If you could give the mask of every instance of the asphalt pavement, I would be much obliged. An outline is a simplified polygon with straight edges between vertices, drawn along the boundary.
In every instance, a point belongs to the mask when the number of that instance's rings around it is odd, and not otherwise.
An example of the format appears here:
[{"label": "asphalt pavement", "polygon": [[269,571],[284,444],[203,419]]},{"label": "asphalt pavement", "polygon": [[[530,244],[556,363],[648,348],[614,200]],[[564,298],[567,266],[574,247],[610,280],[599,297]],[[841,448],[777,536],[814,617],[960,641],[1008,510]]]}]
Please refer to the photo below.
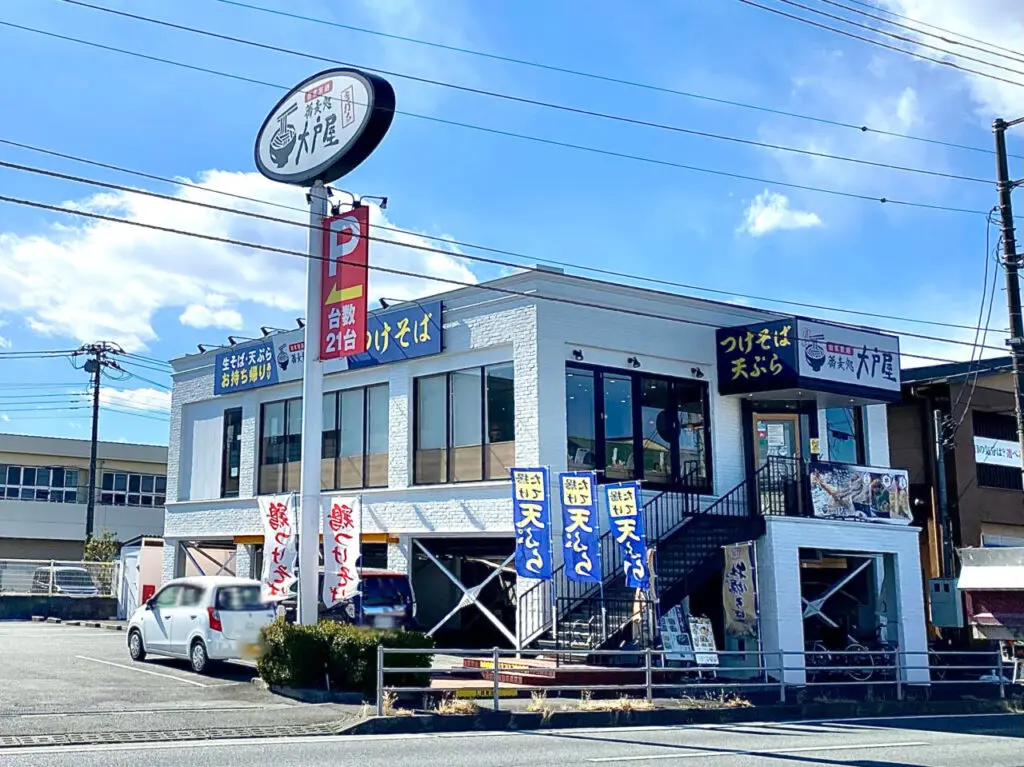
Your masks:
[{"label": "asphalt pavement", "polygon": [[187,662],[150,657],[145,663],[133,663],[126,649],[126,633],[93,628],[21,622],[0,622],[0,736],[51,735],[65,733],[196,731],[196,738],[206,729],[291,726],[354,721],[361,707],[331,704],[313,705],[291,701],[251,685],[256,673],[254,667],[233,663],[223,664],[208,675],[193,674]]},{"label": "asphalt pavement", "polygon": [[341,736],[242,741],[218,741],[15,750],[0,757],[7,767],[127,767],[137,765],[165,767],[187,764],[191,767],[227,767],[272,764],[276,767],[358,764],[362,767],[402,767],[443,763],[449,767],[546,767],[550,765],[611,765],[706,764],[718,767],[764,767],[772,765],[850,767],[960,767],[977,764],[986,767],[1018,767],[1024,763],[1024,716],[1018,715],[955,716],[803,723],[773,723],[686,727],[394,736]]}]

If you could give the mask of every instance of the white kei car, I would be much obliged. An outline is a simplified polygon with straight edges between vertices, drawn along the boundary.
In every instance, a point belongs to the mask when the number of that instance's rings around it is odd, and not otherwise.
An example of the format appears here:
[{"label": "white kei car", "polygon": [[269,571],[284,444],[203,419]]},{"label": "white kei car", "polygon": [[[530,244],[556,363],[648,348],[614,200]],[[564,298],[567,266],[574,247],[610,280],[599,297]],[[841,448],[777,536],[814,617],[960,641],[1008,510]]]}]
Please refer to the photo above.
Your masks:
[{"label": "white kei car", "polygon": [[197,673],[203,673],[212,661],[236,659],[254,659],[257,653],[260,629],[275,619],[275,607],[261,599],[260,581],[224,576],[199,576],[175,579],[169,582],[133,614],[128,624],[127,643],[131,659],[142,662],[148,654],[187,658]]}]

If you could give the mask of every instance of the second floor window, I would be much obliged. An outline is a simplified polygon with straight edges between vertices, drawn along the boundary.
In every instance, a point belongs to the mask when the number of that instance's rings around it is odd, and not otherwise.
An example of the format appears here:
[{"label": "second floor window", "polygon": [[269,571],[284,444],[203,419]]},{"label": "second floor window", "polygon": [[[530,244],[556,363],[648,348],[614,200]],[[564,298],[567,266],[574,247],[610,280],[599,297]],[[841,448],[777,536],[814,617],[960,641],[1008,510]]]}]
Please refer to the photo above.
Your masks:
[{"label": "second floor window", "polygon": [[301,474],[301,444],[302,402],[300,397],[276,402],[264,403],[261,408],[260,431],[260,460],[258,486],[258,494],[272,494],[299,490]]},{"label": "second floor window", "polygon": [[389,406],[389,391],[387,383],[370,387],[333,392],[324,395],[323,414],[324,421],[322,449],[321,486],[323,490],[380,487],[388,486]]},{"label": "second floor window", "polygon": [[233,408],[225,411],[223,429],[222,482],[221,497],[238,497],[240,488],[241,440],[242,414],[242,408]]},{"label": "second floor window", "polygon": [[166,500],[166,476],[104,471],[101,476],[101,490],[98,501],[104,505],[162,507]]},{"label": "second floor window", "polygon": [[[67,469],[60,467],[29,467],[17,465],[0,464],[0,498],[11,500],[43,501],[69,503],[84,502],[84,492],[79,499],[79,471],[75,469]],[[82,472],[83,477],[87,476],[87,472]]]},{"label": "second floor window", "polygon": [[508,470],[515,463],[515,409],[514,370],[512,362],[472,368],[416,379],[414,395],[415,438],[414,483],[422,484],[508,479]]},{"label": "second floor window", "polygon": [[[1015,446],[1018,440],[1015,417],[1008,414],[988,411],[974,410],[972,416],[974,437],[991,443],[999,441],[1011,443]],[[1019,466],[1007,466],[992,462],[976,463],[976,479],[978,486],[999,489],[1022,490],[1021,470]]]},{"label": "second floor window", "polygon": [[856,407],[827,408],[825,414],[828,455],[829,462],[855,464],[864,464],[866,460],[864,445],[861,409]]}]

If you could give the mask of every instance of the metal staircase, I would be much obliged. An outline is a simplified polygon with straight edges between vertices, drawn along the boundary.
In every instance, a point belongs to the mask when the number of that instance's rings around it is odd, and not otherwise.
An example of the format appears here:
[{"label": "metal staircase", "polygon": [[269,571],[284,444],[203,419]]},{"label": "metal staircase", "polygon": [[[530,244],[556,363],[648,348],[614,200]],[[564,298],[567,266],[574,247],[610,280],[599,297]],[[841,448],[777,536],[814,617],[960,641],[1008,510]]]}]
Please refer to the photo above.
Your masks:
[{"label": "metal staircase", "polygon": [[[643,508],[648,544],[654,552],[655,588],[662,611],[672,607],[704,582],[722,563],[722,546],[755,539],[764,533],[764,522],[758,507],[756,490],[764,472],[759,471],[701,510],[701,496],[696,492],[664,492],[649,500]],[[582,584],[567,580],[564,565],[555,570],[553,581],[538,582],[519,596],[521,644],[526,646],[535,642],[560,654],[586,654],[626,635],[626,631],[637,619],[636,591],[625,587],[621,554],[610,531],[601,537],[603,584]],[[552,600],[552,583],[558,598]]]}]

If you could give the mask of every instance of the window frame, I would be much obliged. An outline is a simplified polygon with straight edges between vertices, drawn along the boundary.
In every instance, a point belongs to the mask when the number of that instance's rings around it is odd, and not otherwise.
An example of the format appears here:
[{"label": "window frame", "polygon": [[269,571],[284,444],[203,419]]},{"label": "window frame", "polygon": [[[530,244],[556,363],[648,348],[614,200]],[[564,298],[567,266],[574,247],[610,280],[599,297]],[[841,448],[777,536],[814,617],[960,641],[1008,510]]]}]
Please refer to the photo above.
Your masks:
[{"label": "window frame", "polygon": [[[243,420],[243,407],[238,407],[225,409],[223,416],[222,433],[222,449],[221,498],[236,498],[240,496],[241,462],[241,435]],[[237,432],[235,440],[238,444],[238,457],[237,474],[234,478],[230,478],[231,462],[231,446],[228,442],[230,424],[231,426],[236,415],[237,417]],[[235,486],[233,490],[229,489],[228,485],[231,480]],[[154,495],[156,485],[154,478]]]},{"label": "window frame", "polygon": [[[287,466],[292,463],[298,463],[301,467],[301,429],[299,434],[300,442],[300,451],[298,461],[290,461],[289,438],[293,436],[289,432],[290,409],[293,403],[298,403],[301,408],[302,396],[289,398],[272,400],[260,403],[259,418],[259,456],[256,466],[257,472],[256,483],[257,495],[286,493],[294,491],[286,488],[288,476]],[[263,486],[262,473],[265,466],[273,466],[278,464],[265,463],[267,451],[266,447],[267,434],[267,420],[266,415],[267,409],[276,405],[282,405],[281,424],[281,434],[274,437],[280,440],[279,448],[282,458],[280,462],[281,470],[281,479],[276,488],[264,490]]]},{"label": "window frame", "polygon": [[[488,477],[487,459],[489,442],[488,421],[487,372],[489,368],[512,365],[513,439],[511,443],[515,444],[515,369],[513,360],[504,360],[471,366],[414,377],[412,391],[413,414],[412,423],[412,444],[413,486],[426,486],[511,481],[509,476],[497,479]],[[470,371],[479,373],[480,442],[476,445],[467,445],[462,448],[479,447],[479,478],[453,480],[454,458],[454,428],[452,420],[452,383],[454,375]],[[419,394],[422,379],[444,378],[444,413],[445,449],[444,479],[440,481],[422,481],[418,475],[417,466],[417,455],[419,451],[420,421]]]},{"label": "window frame", "polygon": [[[334,408],[333,419],[334,429],[321,431],[321,446],[325,435],[333,433],[336,446],[335,455],[329,457],[334,463],[332,474],[333,479],[332,487],[322,487],[322,491],[372,489],[386,488],[390,485],[388,476],[382,484],[370,484],[370,456],[377,453],[370,453],[370,390],[381,389],[386,392],[385,402],[388,426],[387,435],[388,450],[384,454],[390,457],[390,384],[386,381],[364,386],[327,391],[323,393],[324,398],[330,397]],[[360,484],[341,487],[341,459],[349,457],[342,454],[342,401],[343,395],[359,391],[360,397],[361,421]],[[321,460],[328,458],[322,454]]]},{"label": "window frame", "polygon": [[[80,494],[77,482],[78,468],[52,465],[42,466],[27,466],[19,464],[2,463],[0,467],[0,500],[64,503],[84,503],[85,499]],[[15,475],[18,481],[13,483],[8,480]],[[33,481],[27,484],[25,479],[32,476]],[[73,478],[76,483],[68,485],[67,481]]]},{"label": "window frame", "polygon": [[[137,473],[113,469],[102,471],[98,485],[98,494],[99,504],[137,508],[158,508],[166,505],[166,475]],[[136,479],[140,489],[144,478],[153,478],[153,492],[132,491],[127,489],[131,486],[132,479]],[[124,479],[124,490],[117,489],[119,476]],[[160,493],[157,489],[160,479],[164,479],[164,491]],[[111,490],[104,487],[109,476]],[[68,469],[65,475],[65,487],[68,479],[67,473],[76,470]],[[151,503],[145,503],[142,499],[149,499]]]},{"label": "window frame", "polygon": [[853,419],[852,426],[854,430],[855,454],[855,461],[847,465],[855,465],[866,466],[867,454],[864,425],[863,407],[854,405],[834,408],[824,408],[825,415],[823,423],[826,443],[829,447],[829,462],[842,463],[848,463],[836,461],[832,454],[831,445],[831,431],[828,420],[828,411],[833,410],[844,410],[849,409],[853,411]]},{"label": "window frame", "polygon": [[[688,486],[681,482],[684,475],[677,434],[672,459],[673,471],[679,480],[665,484],[646,480],[645,486],[660,490],[695,492],[712,494],[714,486],[714,449],[711,422],[711,389],[707,381],[653,373],[639,369],[623,369],[570,361],[566,361],[563,376],[574,370],[591,372],[593,376],[592,390],[594,422],[593,427],[595,468],[599,484],[623,481],[644,480],[644,444],[642,383],[644,379],[666,382],[671,386],[691,386],[701,392],[704,448],[706,455],[705,475],[700,483]],[[607,478],[605,474],[607,460],[605,426],[605,375],[630,379],[633,458],[633,475],[631,479]],[[675,399],[675,411],[678,419],[680,399]],[[568,440],[568,421],[566,420],[566,445]]]}]

